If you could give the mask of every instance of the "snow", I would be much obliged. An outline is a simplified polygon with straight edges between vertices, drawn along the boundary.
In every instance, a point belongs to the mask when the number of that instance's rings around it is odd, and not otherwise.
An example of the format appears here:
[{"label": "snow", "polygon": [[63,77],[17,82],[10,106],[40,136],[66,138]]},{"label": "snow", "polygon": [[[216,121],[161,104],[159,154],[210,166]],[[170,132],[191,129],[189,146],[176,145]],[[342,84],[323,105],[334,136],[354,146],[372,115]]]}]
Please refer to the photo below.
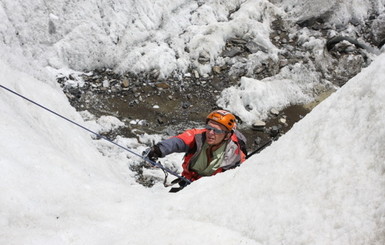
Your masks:
[{"label": "snow", "polygon": [[352,21],[357,22],[361,22],[365,18],[372,12],[376,12],[380,13],[384,11],[384,0],[352,0],[336,1],[330,0],[318,1],[312,0],[308,1],[294,0],[273,0],[272,2],[278,3],[284,8],[286,12],[290,13],[294,19],[299,20],[303,20],[312,18],[324,15],[328,16],[326,21],[334,24],[335,25],[344,25]]},{"label": "snow", "polygon": [[[0,170],[0,244],[186,244],[385,244],[385,141],[384,136],[385,54],[381,54],[373,63],[317,107],[286,134],[261,153],[252,157],[239,168],[216,176],[199,180],[177,194],[171,194],[159,183],[152,188],[146,188],[136,183],[130,166],[139,160],[131,154],[103,140],[93,140],[89,133],[1,88],[0,93]],[[290,8],[295,18],[301,18],[301,9],[308,9],[306,16],[318,6],[328,10],[331,2],[307,1],[303,5],[296,3],[304,1],[274,1],[275,5],[266,1],[149,1],[32,1],[1,0],[0,11],[0,84],[100,133],[123,124],[115,117],[94,118],[86,112],[78,113],[71,107],[56,81],[55,76],[79,70],[103,67],[116,67],[117,71],[134,71],[160,69],[162,76],[167,76],[174,68],[183,71],[204,52],[210,59],[209,64],[199,66],[199,72],[205,73],[221,59],[216,60],[225,40],[241,33],[252,36],[254,41],[267,47],[270,54],[251,57],[250,64],[261,62],[260,57],[275,59],[278,51],[269,40],[269,24],[274,13],[281,13]],[[226,95],[235,97],[228,106],[241,113],[244,119],[249,120],[251,114],[263,116],[268,109],[311,100],[310,92],[318,78],[309,71],[300,72],[302,68],[300,64],[292,70],[286,70],[274,77],[260,81],[245,77],[241,81],[241,87],[225,90],[218,102],[223,101]],[[339,20],[344,23],[353,17],[361,18],[374,6],[382,12],[384,1],[347,1],[339,1]],[[146,147],[146,143],[163,139],[164,135],[144,135],[139,139],[117,138],[115,142],[141,153]],[[165,164],[180,169],[182,155],[176,154],[163,159]],[[265,105],[257,97],[277,91]],[[319,48],[320,44],[308,37],[308,48]],[[160,170],[150,169],[151,175],[163,177]],[[239,8],[229,19],[226,12]],[[251,106],[252,111],[243,111],[246,103]]]},{"label": "snow", "polygon": [[[223,224],[223,220],[232,220],[227,226],[263,243],[272,244],[383,244],[384,227],[385,195],[384,166],[385,154],[383,150],[385,145],[383,124],[385,119],[382,113],[385,105],[382,99],[385,93],[383,75],[384,75],[385,55],[381,55],[375,63],[353,79],[345,86],[317,107],[279,140],[260,154],[251,158],[246,164],[237,171],[227,172],[228,177],[207,179],[206,183],[198,183],[193,187],[207,185],[216,190],[223,190],[219,192],[182,193],[192,198],[198,195],[204,200],[213,200],[217,203],[226,203],[220,210],[202,209],[199,203],[182,210],[186,217],[205,218],[216,224]],[[188,203],[183,202],[181,206],[185,207]]]},{"label": "snow", "polygon": [[256,118],[264,119],[267,118],[271,109],[276,109],[280,110],[292,104],[304,104],[308,103],[313,99],[312,92],[313,86],[316,82],[318,77],[313,73],[303,67],[302,64],[298,63],[289,69],[283,68],[281,73],[276,76],[260,80],[246,77],[242,77],[239,87],[231,87],[226,89],[221,93],[221,97],[217,101],[218,105],[231,111],[237,112],[242,121],[248,123],[249,125],[253,123]]}]

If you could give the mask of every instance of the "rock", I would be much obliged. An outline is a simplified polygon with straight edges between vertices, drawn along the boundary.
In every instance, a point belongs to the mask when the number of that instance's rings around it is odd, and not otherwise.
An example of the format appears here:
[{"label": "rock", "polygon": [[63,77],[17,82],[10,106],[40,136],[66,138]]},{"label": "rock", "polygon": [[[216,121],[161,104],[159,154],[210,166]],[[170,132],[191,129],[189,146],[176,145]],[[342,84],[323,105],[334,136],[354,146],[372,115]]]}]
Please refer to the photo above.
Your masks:
[{"label": "rock", "polygon": [[253,124],[253,126],[258,127],[265,127],[266,125],[266,123],[264,121],[260,120],[256,120]]},{"label": "rock", "polygon": [[281,118],[277,121],[279,121],[279,123],[284,124],[286,124],[287,121],[286,118]]},{"label": "rock", "polygon": [[193,70],[194,76],[197,80],[200,76],[198,71],[197,70]]},{"label": "rock", "polygon": [[71,100],[76,98],[77,97],[71,94],[72,93],[65,92],[65,95]]},{"label": "rock", "polygon": [[233,57],[238,55],[242,53],[244,51],[239,47],[234,47],[232,48],[224,51],[223,54],[224,57]]},{"label": "rock", "polygon": [[279,115],[279,111],[276,109],[274,108],[270,110],[270,113],[276,116]]},{"label": "rock", "polygon": [[383,53],[385,49],[384,47],[385,47],[384,43],[385,45],[385,37],[383,40],[379,42],[378,46],[379,50],[380,48],[382,53]]},{"label": "rock", "polygon": [[344,53],[352,52],[357,49],[355,47],[355,46],[349,42],[345,40],[335,45],[333,49],[338,51],[341,52],[346,52]]},{"label": "rock", "polygon": [[262,142],[262,141],[261,137],[257,137],[254,141],[255,144],[258,145]]},{"label": "rock", "polygon": [[155,69],[153,70],[152,70],[150,74],[153,78],[157,79],[159,77],[160,73],[160,71],[156,69]]},{"label": "rock", "polygon": [[252,125],[252,129],[260,131],[262,131],[266,125],[266,123],[264,121],[260,120],[256,120]]},{"label": "rock", "polygon": [[121,87],[117,85],[116,85],[112,87],[111,88],[111,92],[116,93],[120,91],[121,91]]},{"label": "rock", "polygon": [[347,48],[349,45],[353,45],[357,48],[365,49],[369,52],[374,52],[372,48],[354,38],[353,38],[346,36],[336,36],[334,37],[329,39],[326,43],[326,47],[328,51],[331,51],[338,43],[343,42],[338,48],[343,50]]},{"label": "rock", "polygon": [[385,14],[383,14],[373,21],[370,31],[371,29],[371,35],[372,35],[374,40],[377,45],[378,49],[379,48],[384,44],[385,38],[385,27],[384,29],[385,23]]},{"label": "rock", "polygon": [[219,74],[221,73],[221,67],[217,66],[214,66],[212,69],[214,73]]},{"label": "rock", "polygon": [[245,46],[247,50],[251,53],[255,53],[259,51],[261,51],[267,53],[268,53],[268,49],[265,47],[261,45],[256,43],[256,42],[251,41],[249,42],[245,45]]},{"label": "rock", "polygon": [[56,28],[52,20],[49,20],[48,24],[49,28],[48,29],[50,35],[51,33],[51,35],[56,33]]},{"label": "rock", "polygon": [[110,85],[110,84],[109,80],[103,80],[102,83],[104,88],[108,88]]},{"label": "rock", "polygon": [[198,62],[202,64],[207,63],[210,61],[210,54],[206,51],[202,51],[199,56],[198,61]]},{"label": "rock", "polygon": [[129,87],[129,83],[128,79],[124,79],[122,82],[122,87],[124,88],[128,88]]},{"label": "rock", "polygon": [[168,83],[164,82],[161,82],[154,85],[158,88],[165,89],[171,88],[170,87],[170,85]]},{"label": "rock", "polygon": [[288,65],[288,60],[287,59],[283,59],[279,61],[279,66],[280,68],[284,67]]},{"label": "rock", "polygon": [[182,106],[183,109],[187,109],[192,105],[188,102],[184,102],[183,101]]},{"label": "rock", "polygon": [[275,137],[279,135],[280,133],[280,131],[281,127],[279,126],[274,126],[272,127],[271,127],[269,132],[270,136],[271,137]]},{"label": "rock", "polygon": [[252,106],[248,104],[248,105],[245,106],[245,109],[248,111],[250,111],[254,108]]},{"label": "rock", "polygon": [[247,43],[247,41],[243,39],[239,38],[233,38],[228,41],[234,44],[242,44],[242,45]]},{"label": "rock", "polygon": [[261,67],[257,67],[254,71],[257,75],[258,74],[264,71],[265,69],[266,71],[266,66],[259,66]]},{"label": "rock", "polygon": [[211,60],[209,58],[205,57],[199,57],[198,60],[199,63],[204,64],[209,62]]},{"label": "rock", "polygon": [[157,120],[158,124],[164,124],[164,122],[162,118],[158,117]]}]

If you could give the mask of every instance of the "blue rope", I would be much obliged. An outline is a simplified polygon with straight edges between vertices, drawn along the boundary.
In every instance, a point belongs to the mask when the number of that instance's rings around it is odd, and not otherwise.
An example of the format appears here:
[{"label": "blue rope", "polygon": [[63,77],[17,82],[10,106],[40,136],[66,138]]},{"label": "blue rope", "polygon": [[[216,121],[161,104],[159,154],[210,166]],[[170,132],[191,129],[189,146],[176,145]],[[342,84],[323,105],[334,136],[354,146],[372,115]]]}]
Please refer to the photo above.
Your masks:
[{"label": "blue rope", "polygon": [[154,166],[159,168],[169,173],[182,180],[183,180],[189,184],[192,182],[186,178],[182,176],[181,176],[160,164],[145,157],[135,152],[130,149],[119,144],[115,142],[114,142],[106,137],[99,134],[79,124],[72,120],[67,118],[52,110],[28,98],[4,86],[0,84],[0,88],[1,87],[6,90],[34,104],[39,107],[40,107],[57,116],[81,128],[93,134],[99,138],[103,139],[135,155],[148,162]]}]

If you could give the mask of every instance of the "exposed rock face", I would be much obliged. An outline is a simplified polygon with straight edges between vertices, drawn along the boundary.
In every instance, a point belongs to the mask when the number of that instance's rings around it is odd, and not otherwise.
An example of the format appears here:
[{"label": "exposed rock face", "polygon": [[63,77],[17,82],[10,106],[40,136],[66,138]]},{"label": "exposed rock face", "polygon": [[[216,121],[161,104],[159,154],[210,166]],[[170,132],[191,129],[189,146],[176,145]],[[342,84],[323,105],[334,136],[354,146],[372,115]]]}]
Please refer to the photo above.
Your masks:
[{"label": "exposed rock face", "polygon": [[385,43],[385,14],[383,14],[373,20],[370,30],[371,30],[371,35],[373,40],[373,44],[377,45],[378,48],[381,48]]}]

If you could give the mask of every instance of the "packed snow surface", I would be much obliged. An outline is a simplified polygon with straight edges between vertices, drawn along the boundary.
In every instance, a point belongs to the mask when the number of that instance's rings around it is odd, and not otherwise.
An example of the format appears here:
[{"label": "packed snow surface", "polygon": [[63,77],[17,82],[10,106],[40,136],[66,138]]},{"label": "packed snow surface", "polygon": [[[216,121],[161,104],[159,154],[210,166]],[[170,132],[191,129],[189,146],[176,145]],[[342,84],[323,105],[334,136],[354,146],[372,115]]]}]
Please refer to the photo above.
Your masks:
[{"label": "packed snow surface", "polygon": [[[0,244],[154,244],[339,244],[385,244],[385,113],[385,55],[381,54],[373,63],[317,107],[286,134],[261,153],[250,158],[239,168],[195,182],[179,193],[170,194],[160,183],[149,189],[137,184],[129,165],[139,159],[106,141],[94,140],[88,132],[0,87],[0,169]],[[277,50],[269,40],[269,24],[274,13],[282,13],[290,8],[293,18],[307,17],[318,10],[327,11],[331,5],[338,9],[336,17],[342,24],[352,18],[364,18],[370,8],[383,6],[384,1],[339,1],[337,5],[330,1],[270,1],[193,1],[182,0],[156,1],[70,1],[66,0],[44,1],[28,1],[0,0],[0,85],[19,93],[92,130],[100,132],[119,126],[122,122],[112,117],[94,118],[86,112],[78,113],[70,105],[55,80],[55,75],[106,66],[117,67],[118,71],[147,71],[157,67],[165,76],[174,69],[184,70],[202,54],[210,56],[210,64],[200,66],[200,73],[205,73],[220,60],[216,59],[226,39],[242,32],[253,36],[254,40],[268,48],[270,58],[276,58]],[[240,88],[225,91],[228,95],[245,98],[227,105],[240,112],[246,120],[251,114],[261,115],[272,105],[284,105],[295,100],[308,101],[311,84],[304,83],[300,74],[294,70],[292,78],[277,77],[262,81],[242,79]],[[117,137],[116,142],[141,153],[146,147],[143,143],[161,139],[162,135],[145,135],[140,140]],[[283,89],[266,106],[256,109],[257,101],[251,101],[253,93],[269,93],[274,87]],[[173,165],[181,162],[181,155],[175,154],[163,160]],[[243,112],[245,103],[255,106],[251,111]],[[229,19],[228,11],[238,9]]]}]

